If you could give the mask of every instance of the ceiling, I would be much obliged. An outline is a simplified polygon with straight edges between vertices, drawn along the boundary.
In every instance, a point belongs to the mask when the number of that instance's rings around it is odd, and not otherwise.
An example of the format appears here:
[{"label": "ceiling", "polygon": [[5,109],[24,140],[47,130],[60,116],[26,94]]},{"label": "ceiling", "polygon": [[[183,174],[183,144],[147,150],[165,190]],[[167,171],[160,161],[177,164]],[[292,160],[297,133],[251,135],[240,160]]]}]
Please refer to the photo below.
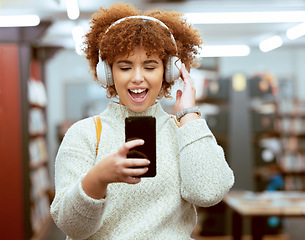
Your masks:
[{"label": "ceiling", "polygon": [[[48,29],[43,38],[38,40],[38,43],[42,45],[63,46],[69,48],[74,48],[74,42],[72,36],[72,27],[79,25],[87,31],[89,27],[88,23],[92,14],[97,11],[100,6],[105,7],[109,6],[117,1],[107,0],[78,0],[80,12],[80,17],[76,20],[70,20],[67,16],[65,4],[65,0],[0,0],[0,15],[33,14],[39,15],[42,21],[47,20],[53,23]],[[193,0],[169,0],[165,1],[157,0],[128,0],[119,2],[130,3],[141,9],[162,9],[178,11],[183,13],[198,12],[218,12],[241,11],[279,11],[290,10],[305,11],[305,0],[203,0],[199,1]],[[257,47],[260,41],[276,34],[282,36],[284,41],[283,47],[301,46],[305,47],[305,36],[295,40],[289,40],[284,36],[287,29],[299,23],[252,23],[250,24],[199,24],[194,26],[199,29],[206,44],[211,45],[246,44],[254,48]]]}]

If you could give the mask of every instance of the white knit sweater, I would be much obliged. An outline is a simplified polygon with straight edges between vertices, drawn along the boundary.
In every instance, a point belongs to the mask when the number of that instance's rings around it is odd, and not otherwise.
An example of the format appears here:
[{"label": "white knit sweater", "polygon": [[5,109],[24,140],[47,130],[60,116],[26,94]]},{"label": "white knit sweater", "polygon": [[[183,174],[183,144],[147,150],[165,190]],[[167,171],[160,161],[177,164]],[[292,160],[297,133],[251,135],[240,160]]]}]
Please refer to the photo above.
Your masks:
[{"label": "white knit sweater", "polygon": [[[116,103],[110,102],[106,110],[100,114],[103,127],[98,155],[96,158],[96,132],[93,119],[89,118],[79,121],[68,130],[61,145],[56,159],[55,174],[56,195],[51,207],[51,213],[55,222],[62,231],[66,233],[67,239],[118,240],[181,240],[188,240],[196,223],[196,213],[194,205],[206,207],[219,203],[234,183],[234,176],[225,159],[223,150],[216,142],[204,119],[195,120],[179,128],[171,117],[163,111],[159,102],[142,113],[135,113]],[[151,115],[156,117],[157,159],[157,176],[153,178],[143,178],[139,184],[131,185],[124,183],[108,184],[107,195],[105,199],[95,200],[86,195],[82,188],[81,181],[90,169],[107,155],[115,152],[125,143],[124,122],[125,116]]]}]

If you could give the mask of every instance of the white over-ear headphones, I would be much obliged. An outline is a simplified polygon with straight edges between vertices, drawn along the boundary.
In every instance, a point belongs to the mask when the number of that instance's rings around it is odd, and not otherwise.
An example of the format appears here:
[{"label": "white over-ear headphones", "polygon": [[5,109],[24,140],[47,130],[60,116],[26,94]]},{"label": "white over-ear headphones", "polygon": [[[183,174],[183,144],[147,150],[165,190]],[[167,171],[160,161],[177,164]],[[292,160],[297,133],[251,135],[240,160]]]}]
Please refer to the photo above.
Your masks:
[{"label": "white over-ear headphones", "polygon": [[[105,61],[103,61],[100,57],[100,53],[99,56],[99,61],[96,68],[97,77],[99,81],[100,81],[102,85],[110,86],[114,85],[111,68],[105,59]],[[166,67],[165,68],[165,81],[169,83],[179,78],[180,74],[181,62],[179,58],[174,56],[169,56],[169,59]],[[110,28],[119,23],[125,20],[133,18],[139,18],[145,20],[149,20],[157,22],[164,27],[169,30],[167,26],[161,21],[155,18],[147,16],[130,16],[118,20],[109,26],[109,28],[105,31],[105,35],[109,30]],[[169,31],[171,37],[174,45],[176,49],[176,53],[178,53],[178,50],[176,42],[171,32]]]}]

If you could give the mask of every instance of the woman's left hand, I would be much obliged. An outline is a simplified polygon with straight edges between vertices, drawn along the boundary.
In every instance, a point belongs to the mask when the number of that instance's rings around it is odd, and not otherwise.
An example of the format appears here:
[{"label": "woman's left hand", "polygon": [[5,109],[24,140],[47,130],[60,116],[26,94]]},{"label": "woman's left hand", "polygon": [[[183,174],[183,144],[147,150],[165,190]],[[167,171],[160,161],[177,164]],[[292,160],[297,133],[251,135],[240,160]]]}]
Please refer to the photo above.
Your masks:
[{"label": "woman's left hand", "polygon": [[[194,84],[189,74],[186,69],[184,64],[182,64],[181,67],[180,71],[180,75],[184,83],[183,91],[179,90],[177,91],[176,96],[176,101],[175,108],[176,114],[183,109],[195,107],[196,97],[196,90],[194,86]],[[199,114],[193,113],[188,113],[181,118],[180,121],[181,126],[189,122],[200,118]]]},{"label": "woman's left hand", "polygon": [[193,81],[192,80],[189,74],[186,69],[184,64],[182,64],[181,67],[180,72],[180,76],[184,83],[183,91],[179,90],[177,91],[176,96],[175,110],[176,112],[177,113],[183,109],[188,108],[195,107],[195,98],[196,92]]}]

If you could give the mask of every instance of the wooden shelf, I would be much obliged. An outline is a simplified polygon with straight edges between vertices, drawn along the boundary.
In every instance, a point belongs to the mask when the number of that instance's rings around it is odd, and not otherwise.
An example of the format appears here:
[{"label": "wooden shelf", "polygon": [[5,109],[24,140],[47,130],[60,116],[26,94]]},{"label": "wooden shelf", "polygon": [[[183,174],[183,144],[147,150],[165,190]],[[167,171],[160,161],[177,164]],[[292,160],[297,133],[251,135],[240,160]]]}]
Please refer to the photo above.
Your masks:
[{"label": "wooden shelf", "polygon": [[30,107],[32,108],[45,109],[46,106],[45,105],[41,105],[33,103],[30,103]]},{"label": "wooden shelf", "polygon": [[210,104],[226,104],[228,101],[228,99],[224,99],[210,98],[204,98],[196,100],[196,103],[201,104],[205,104],[203,103]]},{"label": "wooden shelf", "polygon": [[288,113],[277,113],[277,117],[282,118],[288,118],[292,119],[299,118],[305,118],[305,112],[288,112],[290,113],[286,112]]},{"label": "wooden shelf", "polygon": [[284,153],[291,153],[295,154],[300,153],[304,154],[305,152],[305,147],[297,147],[294,149],[290,149],[286,147],[283,147],[282,149]]},{"label": "wooden shelf", "polygon": [[281,174],[286,175],[305,175],[305,169],[299,171],[297,170],[287,170],[281,169]]},{"label": "wooden shelf", "polygon": [[281,134],[279,131],[273,130],[274,131],[269,131],[257,133],[253,133],[253,141],[256,143],[263,139],[270,138],[278,138],[282,135]]},{"label": "wooden shelf", "polygon": [[41,161],[40,161],[36,163],[30,163],[30,169],[32,170],[36,170],[42,167],[47,165],[48,164],[48,160],[46,159]]},{"label": "wooden shelf", "polygon": [[301,138],[305,138],[305,133],[301,132],[303,133],[293,132],[289,132],[285,131],[287,132],[282,132],[279,134],[283,137],[294,137]]}]

